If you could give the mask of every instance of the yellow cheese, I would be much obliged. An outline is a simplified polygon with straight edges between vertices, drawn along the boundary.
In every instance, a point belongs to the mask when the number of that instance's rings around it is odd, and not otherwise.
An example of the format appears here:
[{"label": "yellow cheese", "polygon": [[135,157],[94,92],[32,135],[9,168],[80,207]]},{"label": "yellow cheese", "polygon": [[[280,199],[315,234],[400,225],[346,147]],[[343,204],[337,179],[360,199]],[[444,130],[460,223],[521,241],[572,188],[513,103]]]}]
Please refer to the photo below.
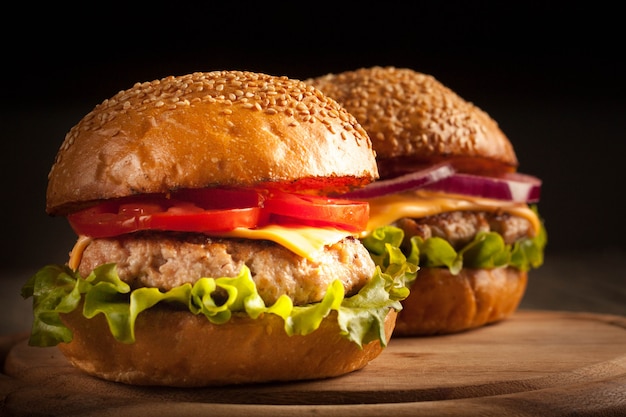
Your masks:
[{"label": "yellow cheese", "polygon": [[70,254],[70,258],[68,262],[68,266],[73,270],[76,271],[81,261],[83,253],[86,248],[92,240],[91,238],[84,236],[79,236],[76,243],[73,248]]},{"label": "yellow cheese", "polygon": [[254,229],[238,228],[228,232],[218,235],[224,237],[271,240],[287,248],[293,252],[303,257],[312,259],[316,253],[323,249],[327,245],[333,244],[353,234],[349,232],[333,228],[295,227],[288,228],[277,225],[270,225],[262,228]]},{"label": "yellow cheese", "polygon": [[531,223],[536,235],[540,228],[540,221],[536,213],[529,208],[527,204],[475,197],[441,193],[422,190],[378,197],[368,200],[370,207],[370,217],[366,232],[370,232],[378,227],[390,224],[402,218],[421,218],[445,212],[466,210],[473,211],[501,211],[525,218]]}]

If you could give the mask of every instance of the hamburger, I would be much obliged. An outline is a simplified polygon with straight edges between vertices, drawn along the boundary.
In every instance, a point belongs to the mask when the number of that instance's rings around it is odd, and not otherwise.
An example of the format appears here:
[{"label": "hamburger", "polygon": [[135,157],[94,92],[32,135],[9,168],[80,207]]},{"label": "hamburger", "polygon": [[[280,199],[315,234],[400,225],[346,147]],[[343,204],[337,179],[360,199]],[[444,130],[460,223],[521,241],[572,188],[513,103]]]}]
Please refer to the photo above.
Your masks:
[{"label": "hamburger", "polygon": [[66,217],[78,237],[66,263],[46,265],[34,274],[22,288],[22,296],[33,299],[34,318],[29,343],[33,346],[56,346],[75,367],[99,378],[128,384],[190,387],[328,378],[361,369],[380,354],[391,336],[401,299],[409,295],[406,286],[417,268],[396,255],[377,263],[357,237],[367,226],[369,207],[365,202],[329,197],[331,193],[343,192],[364,186],[379,177],[369,136],[346,110],[314,88],[294,79],[244,71],[216,71],[168,77],[134,85],[99,104],[67,133],[49,173],[46,200],[47,214]]},{"label": "hamburger", "polygon": [[526,289],[529,269],[542,266],[547,235],[537,210],[541,187],[541,179],[517,171],[519,163],[512,144],[496,122],[484,111],[459,96],[432,76],[404,68],[377,66],[321,76],[307,81],[337,101],[355,116],[370,136],[377,158],[380,180],[344,196],[364,199],[370,203],[370,218],[367,230],[370,234],[386,224],[402,230],[402,248],[420,267],[397,319],[394,336],[415,336],[452,333],[475,328],[508,318],[517,309]]}]

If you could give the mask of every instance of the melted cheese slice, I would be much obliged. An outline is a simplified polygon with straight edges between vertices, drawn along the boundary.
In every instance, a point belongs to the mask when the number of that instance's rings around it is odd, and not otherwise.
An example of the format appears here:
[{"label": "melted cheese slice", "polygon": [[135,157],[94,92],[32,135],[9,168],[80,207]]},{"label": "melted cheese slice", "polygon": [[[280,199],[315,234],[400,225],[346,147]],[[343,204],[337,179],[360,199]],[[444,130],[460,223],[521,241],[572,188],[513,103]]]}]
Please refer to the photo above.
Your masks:
[{"label": "melted cheese slice", "polygon": [[83,253],[86,248],[92,240],[92,238],[85,236],[79,236],[78,239],[70,253],[70,257],[68,262],[68,266],[74,271],[77,270],[82,258]]},{"label": "melted cheese slice", "polygon": [[421,218],[445,212],[460,211],[487,211],[494,212],[499,211],[508,213],[515,216],[526,218],[531,224],[536,235],[540,229],[540,221],[536,213],[529,208],[527,204],[510,202],[492,199],[442,193],[422,190],[390,195],[369,199],[370,209],[370,217],[367,228],[367,233],[379,227],[390,224],[402,218]]},{"label": "melted cheese slice", "polygon": [[[240,238],[262,240],[270,240],[283,246],[300,256],[312,260],[316,257],[316,254],[323,250],[325,246],[334,244],[353,234],[350,232],[333,228],[322,228],[306,227],[288,228],[275,225],[270,225],[262,228],[254,229],[238,228],[228,232],[222,233],[216,236],[230,238]],[[84,251],[92,240],[91,238],[84,236],[80,236],[71,252],[68,265],[72,270],[76,270],[80,263]]]},{"label": "melted cheese slice", "polygon": [[326,246],[336,243],[353,234],[347,231],[331,228],[297,227],[288,228],[277,225],[271,225],[256,229],[238,228],[228,232],[219,234],[220,237],[241,238],[263,240],[270,240],[283,246],[295,253],[301,256],[309,259],[313,259],[316,253],[320,251]]}]

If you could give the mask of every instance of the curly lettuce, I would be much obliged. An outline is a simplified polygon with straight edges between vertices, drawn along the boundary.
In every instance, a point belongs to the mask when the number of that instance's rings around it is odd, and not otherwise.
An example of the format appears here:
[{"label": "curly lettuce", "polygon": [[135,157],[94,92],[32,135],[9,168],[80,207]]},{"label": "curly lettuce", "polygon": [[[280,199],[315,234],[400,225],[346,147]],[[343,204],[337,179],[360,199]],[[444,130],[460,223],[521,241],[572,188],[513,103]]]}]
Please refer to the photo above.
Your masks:
[{"label": "curly lettuce", "polygon": [[[425,240],[417,236],[410,239],[412,257],[417,254],[418,259],[412,261],[420,266],[429,268],[444,267],[449,269],[452,274],[458,274],[462,268],[476,268],[487,269],[510,266],[526,272],[532,268],[538,268],[544,263],[544,250],[547,243],[547,233],[542,221],[539,232],[534,238],[523,238],[517,241],[512,245],[506,244],[502,236],[495,232],[482,232],[477,234],[474,239],[458,251],[453,248],[451,244],[444,239],[437,237],[432,237]],[[534,211],[537,207],[532,207]]]},{"label": "curly lettuce", "polygon": [[133,343],[135,339],[135,322],[141,313],[157,305],[169,304],[188,309],[192,314],[203,315],[210,322],[218,325],[227,323],[234,313],[244,313],[254,320],[264,314],[274,314],[283,318],[285,332],[289,335],[306,335],[316,330],[324,318],[333,311],[337,311],[337,321],[342,335],[361,347],[371,341],[377,340],[386,347],[384,320],[390,309],[402,310],[401,301],[409,295],[408,285],[416,278],[417,266],[410,261],[418,260],[414,253],[408,258],[398,249],[401,241],[397,239],[399,229],[387,228],[367,239],[366,246],[377,253],[372,256],[377,266],[372,279],[355,295],[346,298],[341,280],[333,280],[321,302],[295,307],[288,296],[283,295],[273,304],[268,306],[259,295],[249,269],[244,266],[237,277],[203,277],[193,284],[184,284],[165,292],[155,288],[140,288],[132,290],[117,274],[115,264],[105,264],[94,269],[86,278],[64,265],[49,265],[42,268],[31,277],[22,288],[22,298],[33,298],[33,321],[29,344],[33,346],[51,346],[72,341],[73,334],[60,317],[81,307],[83,316],[90,319],[101,313],[105,317],[111,334],[121,343]]}]

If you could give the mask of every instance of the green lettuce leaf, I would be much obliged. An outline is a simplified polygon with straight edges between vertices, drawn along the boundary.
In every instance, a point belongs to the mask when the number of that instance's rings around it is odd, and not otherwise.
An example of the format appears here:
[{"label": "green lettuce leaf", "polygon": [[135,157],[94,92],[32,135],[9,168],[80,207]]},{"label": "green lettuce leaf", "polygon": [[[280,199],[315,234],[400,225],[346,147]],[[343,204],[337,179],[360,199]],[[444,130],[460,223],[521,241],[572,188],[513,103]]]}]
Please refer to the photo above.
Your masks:
[{"label": "green lettuce leaf", "polygon": [[60,315],[74,311],[83,303],[82,314],[88,319],[100,314],[104,314],[112,335],[122,343],[133,343],[135,339],[135,322],[140,313],[160,303],[166,303],[187,309],[193,314],[205,316],[211,323],[218,324],[228,323],[233,313],[245,313],[254,320],[263,314],[274,314],[283,318],[285,332],[289,335],[306,335],[316,330],[324,318],[333,311],[337,311],[337,320],[343,336],[360,346],[374,340],[379,340],[382,346],[386,345],[384,319],[391,308],[398,310],[402,308],[400,301],[409,295],[408,285],[415,279],[417,266],[409,261],[418,259],[415,253],[406,258],[399,248],[398,229],[389,228],[366,240],[378,252],[374,258],[377,267],[374,276],[358,293],[346,298],[341,280],[333,280],[321,302],[294,307],[290,298],[284,295],[268,307],[259,295],[255,284],[247,267],[243,267],[238,276],[213,278],[203,277],[193,284],[185,284],[165,292],[152,288],[141,288],[133,290],[117,276],[115,264],[105,264],[94,269],[89,276],[83,277],[65,265],[47,265],[32,276],[22,288],[22,297],[33,298],[33,323],[29,343],[33,346],[51,346],[72,340],[72,333],[63,323]]},{"label": "green lettuce leaf", "polygon": [[[543,264],[545,247],[547,243],[547,233],[542,221],[540,230],[536,237],[520,239],[512,245],[505,244],[502,236],[495,232],[486,232],[480,233],[469,243],[457,252],[444,238],[432,237],[425,240],[418,236],[410,238],[412,251],[418,254],[417,264],[421,267],[446,267],[455,275],[463,268],[482,268],[486,269],[509,266],[525,271],[539,267]],[[537,210],[533,205],[532,209]]]}]

